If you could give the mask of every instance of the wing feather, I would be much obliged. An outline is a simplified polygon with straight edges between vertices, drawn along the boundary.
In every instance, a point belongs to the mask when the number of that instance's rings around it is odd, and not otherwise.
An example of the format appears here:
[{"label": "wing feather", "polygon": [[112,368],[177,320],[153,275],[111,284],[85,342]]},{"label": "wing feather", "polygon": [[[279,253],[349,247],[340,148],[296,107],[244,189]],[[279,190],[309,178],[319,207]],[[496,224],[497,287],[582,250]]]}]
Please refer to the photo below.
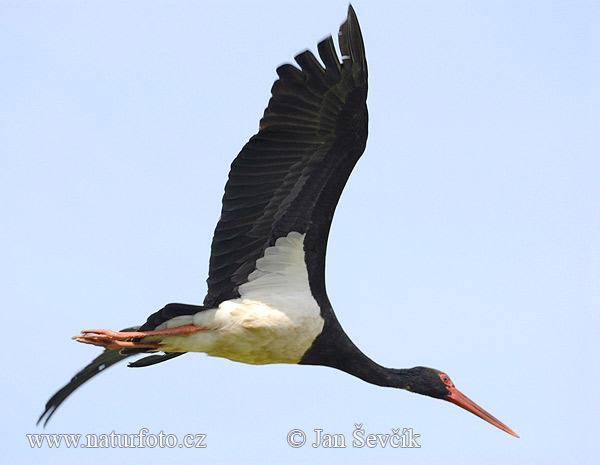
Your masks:
[{"label": "wing feather", "polygon": [[305,249],[311,289],[325,296],[324,259],[331,219],[344,186],[354,166],[364,150],[367,134],[367,67],[363,41],[355,13],[350,6],[347,19],[340,29],[339,39],[342,61],[338,58],[331,36],[319,43],[318,50],[321,62],[309,51],[301,52],[295,59],[300,68],[286,63],[277,69],[278,79],[271,88],[272,96],[261,120],[258,133],[249,140],[232,164],[223,199],[222,213],[213,238],[208,281],[208,292],[203,305],[215,307],[224,300],[239,297],[238,287],[246,282],[257,261],[276,240],[292,231],[306,234]]}]

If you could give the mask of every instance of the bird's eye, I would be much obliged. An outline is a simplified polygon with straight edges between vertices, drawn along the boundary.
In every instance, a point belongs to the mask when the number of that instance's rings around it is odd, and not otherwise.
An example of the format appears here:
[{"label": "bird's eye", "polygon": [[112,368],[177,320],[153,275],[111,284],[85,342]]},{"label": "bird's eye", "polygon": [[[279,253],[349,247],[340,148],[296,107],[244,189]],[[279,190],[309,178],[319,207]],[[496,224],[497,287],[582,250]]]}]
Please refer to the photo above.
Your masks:
[{"label": "bird's eye", "polygon": [[440,374],[440,377],[443,382],[447,385],[451,385],[452,384],[449,378],[446,374]]}]

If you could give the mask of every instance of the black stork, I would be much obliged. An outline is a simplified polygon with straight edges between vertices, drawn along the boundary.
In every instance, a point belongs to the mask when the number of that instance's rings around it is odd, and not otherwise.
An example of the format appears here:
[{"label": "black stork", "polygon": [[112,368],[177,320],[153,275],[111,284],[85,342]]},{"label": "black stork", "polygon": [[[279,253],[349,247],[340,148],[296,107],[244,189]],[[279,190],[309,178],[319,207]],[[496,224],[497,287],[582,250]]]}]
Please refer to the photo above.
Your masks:
[{"label": "black stork", "polygon": [[272,96],[260,122],[258,133],[252,137],[232,163],[223,199],[222,211],[212,242],[207,294],[202,306],[172,303],[151,315],[143,325],[118,332],[109,330],[86,330],[74,337],[77,341],[101,346],[107,349],[79,373],[49,400],[38,422],[45,418],[45,425],[57,408],[75,389],[106,368],[133,354],[156,353],[129,364],[134,367],[149,366],[189,352],[201,352],[249,364],[292,363],[327,366],[341,370],[375,385],[398,388],[452,402],[516,437],[516,433],[461,393],[444,372],[430,368],[390,369],[375,363],[358,349],[342,329],[326,293],[325,280],[325,259],[328,236],[335,208],[350,174],[365,148],[367,136],[367,66],[362,36],[354,10],[350,5],[347,18],[340,28],[339,42],[342,58],[340,63],[331,36],[317,44],[322,63],[308,50],[295,57],[299,68],[287,63],[277,69],[279,78],[272,87]]}]

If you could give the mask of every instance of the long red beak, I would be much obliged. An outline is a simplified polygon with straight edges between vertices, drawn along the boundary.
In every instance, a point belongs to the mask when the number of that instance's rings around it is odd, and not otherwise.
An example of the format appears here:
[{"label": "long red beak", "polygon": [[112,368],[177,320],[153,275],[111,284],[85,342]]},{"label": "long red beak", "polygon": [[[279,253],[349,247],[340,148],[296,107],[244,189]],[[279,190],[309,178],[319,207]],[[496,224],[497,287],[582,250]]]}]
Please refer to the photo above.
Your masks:
[{"label": "long red beak", "polygon": [[520,437],[511,429],[486,411],[467,397],[454,387],[446,387],[451,393],[443,399],[455,404],[476,415],[504,431],[518,438]]}]

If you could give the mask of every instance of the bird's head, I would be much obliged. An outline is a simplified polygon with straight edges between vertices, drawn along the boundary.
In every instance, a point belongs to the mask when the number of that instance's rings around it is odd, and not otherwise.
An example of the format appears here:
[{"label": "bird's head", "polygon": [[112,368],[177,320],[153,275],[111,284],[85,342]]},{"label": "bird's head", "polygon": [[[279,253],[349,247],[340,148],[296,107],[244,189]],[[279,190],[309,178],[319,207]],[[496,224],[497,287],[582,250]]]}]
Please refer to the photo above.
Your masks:
[{"label": "bird's head", "polygon": [[515,437],[519,437],[515,432],[486,411],[459,391],[446,373],[440,371],[435,369],[424,367],[416,367],[411,369],[407,370],[406,384],[402,387],[409,391],[448,401],[453,403],[474,414]]}]

